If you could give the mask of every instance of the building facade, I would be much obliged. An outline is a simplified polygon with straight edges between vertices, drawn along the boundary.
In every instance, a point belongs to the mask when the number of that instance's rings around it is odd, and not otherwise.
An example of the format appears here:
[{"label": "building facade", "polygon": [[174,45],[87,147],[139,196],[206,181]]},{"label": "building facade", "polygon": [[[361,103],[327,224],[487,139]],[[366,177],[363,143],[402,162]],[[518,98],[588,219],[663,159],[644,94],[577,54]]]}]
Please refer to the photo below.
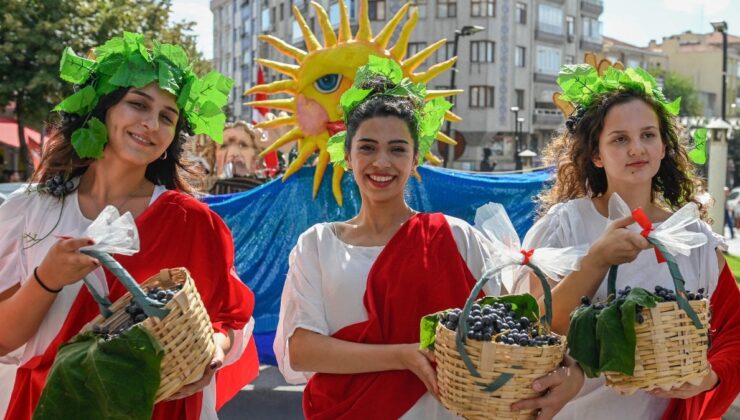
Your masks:
[{"label": "building facade", "polygon": [[[437,40],[447,38],[446,44],[427,60],[427,66],[441,62],[456,54],[458,58],[455,88],[466,91],[456,97],[454,111],[465,120],[461,123],[452,125],[452,136],[465,145],[463,154],[452,164],[455,169],[478,170],[485,148],[490,148],[497,170],[514,169],[514,157],[517,144],[514,133],[519,133],[519,151],[530,149],[538,153],[563,121],[563,116],[552,103],[552,94],[559,90],[555,82],[561,64],[581,62],[585,51],[602,52],[601,16],[603,9],[602,0],[415,0],[419,21],[409,41],[407,55],[411,56]],[[284,62],[284,57],[268,45],[257,40],[259,34],[270,34],[303,48],[302,35],[292,15],[292,5],[298,6],[312,30],[318,30],[315,13],[308,0],[211,0],[211,8],[214,14],[214,61],[216,68],[236,79],[239,93],[256,83],[257,71],[254,60],[260,57]],[[373,32],[377,33],[406,1],[402,0],[368,0]],[[332,24],[336,27],[339,21],[339,6],[337,0],[317,0],[328,12]],[[451,88],[451,72],[446,72],[429,83],[431,89]],[[251,110],[235,103],[252,99],[234,95],[234,115],[246,119]],[[460,36],[455,47],[455,31],[471,24],[485,29],[469,36]],[[356,28],[357,0],[346,0],[351,17],[352,27]],[[264,68],[266,83],[284,76]]]}]

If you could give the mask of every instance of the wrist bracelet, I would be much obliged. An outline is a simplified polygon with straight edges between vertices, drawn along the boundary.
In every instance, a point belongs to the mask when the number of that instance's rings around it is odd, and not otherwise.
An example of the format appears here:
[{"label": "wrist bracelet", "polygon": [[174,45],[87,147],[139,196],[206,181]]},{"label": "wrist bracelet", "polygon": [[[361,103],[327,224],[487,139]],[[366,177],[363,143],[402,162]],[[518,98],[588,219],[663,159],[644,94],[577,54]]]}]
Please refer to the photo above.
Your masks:
[{"label": "wrist bracelet", "polygon": [[63,287],[58,289],[52,289],[45,285],[40,278],[37,273],[38,266],[36,267],[35,267],[33,271],[34,277],[36,281],[42,288],[48,292],[53,294],[57,294],[61,291]]}]

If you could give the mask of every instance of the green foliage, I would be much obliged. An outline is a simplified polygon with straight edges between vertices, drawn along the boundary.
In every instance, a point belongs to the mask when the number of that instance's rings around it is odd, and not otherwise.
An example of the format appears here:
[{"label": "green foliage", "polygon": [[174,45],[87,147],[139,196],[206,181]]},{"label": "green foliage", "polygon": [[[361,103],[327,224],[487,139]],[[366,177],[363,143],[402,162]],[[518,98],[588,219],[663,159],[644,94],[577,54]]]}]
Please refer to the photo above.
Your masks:
[{"label": "green foliage", "polygon": [[649,69],[651,74],[657,78],[663,78],[663,92],[667,98],[681,98],[681,103],[679,111],[679,116],[698,116],[702,115],[703,106],[701,102],[698,98],[696,89],[690,78],[681,75],[673,71],[668,71],[658,68]]},{"label": "green foliage", "polygon": [[102,158],[104,147],[108,140],[107,135],[107,128],[99,119],[92,117],[83,128],[75,130],[72,134],[71,142],[78,156],[82,158],[92,158],[97,159]]},{"label": "green foliage", "polygon": [[155,396],[160,383],[160,366],[164,353],[160,344],[147,332],[137,325],[112,340],[101,339],[89,332],[81,334],[60,347],[33,416],[33,420],[60,419],[151,419]]},{"label": "green foliage", "polygon": [[707,154],[706,152],[707,132],[707,128],[698,128],[694,134],[694,139],[695,147],[687,154],[691,161],[697,164],[702,165],[706,163]]}]

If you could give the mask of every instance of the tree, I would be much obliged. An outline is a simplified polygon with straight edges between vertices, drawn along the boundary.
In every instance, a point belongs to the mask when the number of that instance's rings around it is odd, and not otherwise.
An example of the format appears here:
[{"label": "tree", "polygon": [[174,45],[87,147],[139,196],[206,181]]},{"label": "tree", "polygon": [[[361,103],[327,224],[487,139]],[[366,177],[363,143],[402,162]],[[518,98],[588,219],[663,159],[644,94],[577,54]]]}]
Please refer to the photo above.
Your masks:
[{"label": "tree", "polygon": [[[194,70],[201,75],[210,70],[210,65],[195,48],[196,37],[192,32],[194,22],[182,22],[170,24],[171,0],[1,0],[0,5],[0,110],[13,102],[19,131],[21,157],[28,159],[27,147],[23,134],[24,126],[29,125],[39,127],[53,107],[64,97],[72,93],[72,87],[59,79],[59,61],[64,47],[69,46],[79,53],[83,53],[113,37],[127,31],[144,33],[148,38],[182,45],[191,57]],[[32,164],[26,163],[26,176],[30,175]]]},{"label": "tree", "polygon": [[700,116],[703,112],[703,104],[698,100],[696,89],[690,78],[681,75],[673,71],[668,71],[664,69],[656,68],[648,70],[654,77],[663,79],[663,91],[665,95],[669,100],[673,100],[678,97],[681,97],[681,105],[679,113],[680,116]]}]

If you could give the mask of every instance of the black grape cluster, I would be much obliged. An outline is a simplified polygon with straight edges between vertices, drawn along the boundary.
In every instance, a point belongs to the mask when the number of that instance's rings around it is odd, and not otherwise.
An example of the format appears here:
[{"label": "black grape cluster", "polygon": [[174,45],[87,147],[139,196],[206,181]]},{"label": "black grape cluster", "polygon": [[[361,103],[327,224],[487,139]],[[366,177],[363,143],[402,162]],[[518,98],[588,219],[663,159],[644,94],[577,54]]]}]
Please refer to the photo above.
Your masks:
[{"label": "black grape cluster", "polygon": [[46,189],[49,193],[55,197],[61,197],[69,194],[74,191],[76,186],[71,180],[65,181],[61,174],[57,174],[51,178],[46,181],[44,185]]},{"label": "black grape cluster", "polygon": [[568,118],[565,123],[566,127],[571,134],[575,133],[576,128],[578,124],[585,114],[586,110],[583,106],[578,106],[574,112]]},{"label": "black grape cluster", "polygon": [[[527,317],[520,317],[513,311],[510,303],[497,303],[480,305],[475,303],[467,319],[468,329],[467,338],[479,341],[489,341],[493,340],[498,343],[523,346],[535,346],[558,345],[560,341],[559,337],[547,334],[540,334],[537,325],[533,324]],[[443,313],[440,317],[441,324],[452,331],[457,330],[462,312],[460,309],[453,309]]]},{"label": "black grape cluster", "polygon": [[[148,318],[141,307],[135,301],[131,300],[125,308],[124,312],[129,315],[129,318],[119,326],[112,330],[106,326],[94,325],[92,328],[93,333],[104,338],[109,339],[119,335],[131,328],[134,325],[144,321]],[[168,303],[182,287],[182,285],[178,285],[171,289],[162,289],[158,287],[154,287],[147,292],[147,296],[152,299],[164,304]]]},{"label": "black grape cluster", "polygon": [[[662,299],[667,302],[676,301],[676,295],[674,290],[665,288],[657,285],[655,287],[655,294]],[[700,288],[696,293],[691,292],[687,290],[686,292],[687,294],[688,300],[699,300],[704,299],[704,288]]]}]

